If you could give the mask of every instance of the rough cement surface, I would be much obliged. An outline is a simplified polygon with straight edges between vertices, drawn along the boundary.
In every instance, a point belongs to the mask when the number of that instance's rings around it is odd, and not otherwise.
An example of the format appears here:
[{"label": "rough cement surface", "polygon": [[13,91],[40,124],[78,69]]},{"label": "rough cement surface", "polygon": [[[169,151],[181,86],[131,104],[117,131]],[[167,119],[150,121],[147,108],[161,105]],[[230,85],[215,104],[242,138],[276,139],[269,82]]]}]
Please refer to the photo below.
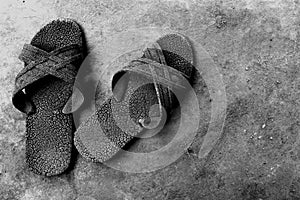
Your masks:
[{"label": "rough cement surface", "polygon": [[[300,72],[299,67],[300,53],[299,16],[300,4],[298,0],[265,1],[259,0],[241,0],[208,1],[186,0],[136,1],[80,0],[76,1],[66,0],[56,1],[17,0],[9,1],[1,0],[0,5],[1,64],[0,85],[0,200],[51,200],[95,199],[99,200],[120,199],[134,200],[151,199],[192,199],[267,199],[271,200],[300,199],[300,146],[299,142],[300,118]],[[127,29],[151,26],[168,28],[185,33],[198,41],[208,52],[215,62],[223,76],[226,87],[228,105],[227,116],[221,140],[210,155],[205,159],[199,160],[196,155],[199,150],[208,121],[204,118],[197,137],[185,155],[171,165],[159,171],[143,174],[133,174],[116,171],[101,164],[90,163],[78,155],[73,169],[58,177],[46,178],[31,173],[25,166],[25,116],[12,107],[11,100],[14,78],[23,65],[17,58],[24,43],[28,42],[43,25],[55,18],[73,18],[81,24],[86,34],[89,50],[108,41],[113,35]],[[209,113],[207,105],[208,100],[204,83],[198,82],[197,92],[200,100],[205,101],[203,111]]]}]

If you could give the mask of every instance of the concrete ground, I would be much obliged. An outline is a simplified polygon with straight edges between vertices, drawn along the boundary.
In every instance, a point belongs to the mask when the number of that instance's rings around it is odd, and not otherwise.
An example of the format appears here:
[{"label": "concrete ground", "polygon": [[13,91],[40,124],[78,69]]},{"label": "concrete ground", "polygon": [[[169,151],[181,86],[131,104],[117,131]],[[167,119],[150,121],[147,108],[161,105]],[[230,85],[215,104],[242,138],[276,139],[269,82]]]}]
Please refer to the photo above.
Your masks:
[{"label": "concrete ground", "polygon": [[[0,5],[1,62],[0,85],[0,200],[76,200],[93,199],[102,200],[114,199],[134,200],[171,199],[185,200],[212,199],[275,200],[300,199],[300,146],[299,142],[300,118],[300,33],[300,4],[298,0],[218,0],[214,1],[192,0],[162,0],[158,1],[142,0],[138,1],[130,0],[121,1],[109,0],[52,0],[48,1],[32,0],[15,0],[9,1],[1,0]],[[205,83],[197,82],[197,93],[205,115],[192,145],[175,163],[154,172],[137,174],[118,171],[104,165],[89,162],[77,155],[73,169],[59,176],[48,178],[36,175],[29,171],[25,164],[25,116],[12,106],[11,97],[14,85],[14,78],[24,65],[17,58],[24,43],[28,43],[37,31],[44,25],[55,18],[73,18],[81,24],[85,32],[89,50],[100,47],[99,62],[97,66],[101,69],[101,61],[106,59],[101,52],[105,54],[105,45],[113,47],[112,54],[121,51],[119,47],[123,45],[118,42],[107,44],[122,32],[129,29],[155,27],[168,29],[186,34],[202,45],[212,58],[223,77],[227,98],[227,108],[225,124],[220,140],[207,157],[200,160],[197,156],[207,129],[210,105]]]}]

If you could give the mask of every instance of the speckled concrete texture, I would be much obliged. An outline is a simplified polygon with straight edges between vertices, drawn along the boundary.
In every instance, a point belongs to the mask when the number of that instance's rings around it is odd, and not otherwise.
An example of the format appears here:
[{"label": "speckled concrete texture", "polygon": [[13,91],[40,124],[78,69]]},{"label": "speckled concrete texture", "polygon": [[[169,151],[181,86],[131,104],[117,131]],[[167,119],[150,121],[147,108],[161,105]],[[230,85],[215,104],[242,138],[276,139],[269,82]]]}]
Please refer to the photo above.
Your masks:
[{"label": "speckled concrete texture", "polygon": [[[142,0],[98,0],[53,0],[47,1],[25,0],[0,1],[1,62],[0,89],[0,200],[67,200],[84,199],[109,200],[176,199],[180,200],[217,199],[239,199],[248,200],[256,199],[267,200],[300,199],[300,142],[299,138],[300,120],[300,37],[299,33],[300,17],[300,2],[296,0],[225,0],[221,1],[185,0],[162,0],[158,1]],[[48,178],[36,175],[29,171],[25,164],[25,116],[12,106],[11,98],[15,76],[24,65],[17,58],[24,43],[29,42],[36,32],[45,24],[56,18],[72,18],[80,23],[85,32],[88,46],[90,50],[111,40],[113,36],[127,29],[147,27],[161,27],[184,33],[192,37],[203,46],[213,59],[224,79],[227,95],[227,115],[221,139],[207,158],[198,160],[197,155],[207,128],[207,119],[204,119],[194,142],[184,155],[174,163],[161,170],[149,173],[136,174],[121,172],[100,164],[90,163],[77,154],[73,168],[60,176]],[[197,93],[201,101],[209,102],[205,83],[198,81]],[[209,106],[204,106],[203,111],[209,113]]]}]

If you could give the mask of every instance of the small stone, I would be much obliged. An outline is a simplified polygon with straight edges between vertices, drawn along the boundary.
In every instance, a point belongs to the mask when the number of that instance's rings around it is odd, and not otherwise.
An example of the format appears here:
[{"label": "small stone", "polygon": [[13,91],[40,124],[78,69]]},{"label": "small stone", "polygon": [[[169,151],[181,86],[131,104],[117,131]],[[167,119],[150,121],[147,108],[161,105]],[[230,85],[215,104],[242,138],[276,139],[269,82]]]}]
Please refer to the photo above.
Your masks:
[{"label": "small stone", "polygon": [[276,85],[282,84],[281,83],[278,79],[276,82]]}]

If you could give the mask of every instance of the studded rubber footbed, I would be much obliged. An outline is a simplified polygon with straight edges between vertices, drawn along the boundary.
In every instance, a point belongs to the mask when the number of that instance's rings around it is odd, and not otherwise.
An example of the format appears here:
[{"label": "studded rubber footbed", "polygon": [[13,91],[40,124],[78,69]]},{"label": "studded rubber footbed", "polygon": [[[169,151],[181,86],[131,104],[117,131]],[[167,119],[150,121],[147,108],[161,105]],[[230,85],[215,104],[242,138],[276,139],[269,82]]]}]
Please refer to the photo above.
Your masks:
[{"label": "studded rubber footbed", "polygon": [[[60,174],[68,168],[71,159],[72,143],[72,135],[74,131],[73,119],[72,114],[63,114],[62,109],[71,95],[73,87],[73,85],[55,77],[50,75],[49,75],[41,79],[26,87],[25,91],[31,100],[36,109],[36,111],[32,114],[27,115],[26,120],[26,161],[30,169],[37,174],[49,176]],[[55,20],[43,27],[32,39],[30,44],[48,52],[71,44],[77,44],[82,46],[82,32],[78,24],[70,20]],[[81,61],[77,61],[72,64],[79,68]]]},{"label": "studded rubber footbed", "polygon": [[[126,127],[128,122],[119,120],[118,112],[112,112],[112,106],[116,101],[113,96],[103,104],[96,108],[96,114],[92,115],[84,122],[79,127],[75,134],[75,145],[79,152],[87,159],[96,162],[103,162],[109,159],[135,137],[131,136],[137,134],[127,134],[119,127],[121,122]],[[148,117],[149,108],[154,104],[158,103],[157,95],[153,84],[142,84],[146,81],[150,81],[146,77],[134,73],[130,73],[127,89],[121,104],[123,104],[125,109],[125,105],[129,104],[130,117],[134,123],[138,124],[139,119]],[[192,71],[192,59],[193,57],[192,50],[187,40],[176,34],[170,34],[160,38],[157,42],[160,46],[163,52],[167,65],[176,69],[190,76]],[[119,114],[122,115],[122,106]]]}]

